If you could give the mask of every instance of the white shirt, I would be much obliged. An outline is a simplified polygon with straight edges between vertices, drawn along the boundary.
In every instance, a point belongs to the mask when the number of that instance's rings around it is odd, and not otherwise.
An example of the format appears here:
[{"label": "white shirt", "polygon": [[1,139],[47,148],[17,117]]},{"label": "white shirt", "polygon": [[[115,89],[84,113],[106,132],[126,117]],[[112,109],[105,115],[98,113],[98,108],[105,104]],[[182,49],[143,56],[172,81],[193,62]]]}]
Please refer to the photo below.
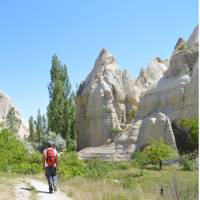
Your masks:
[{"label": "white shirt", "polygon": [[[47,156],[47,152],[48,148],[44,150],[43,153],[45,156],[45,167],[48,167],[48,163],[46,161]],[[54,152],[55,152],[55,156],[57,156],[57,154],[58,154],[56,149],[53,148]],[[54,163],[54,167],[56,167],[56,163]],[[49,148],[51,148],[50,146]]]}]

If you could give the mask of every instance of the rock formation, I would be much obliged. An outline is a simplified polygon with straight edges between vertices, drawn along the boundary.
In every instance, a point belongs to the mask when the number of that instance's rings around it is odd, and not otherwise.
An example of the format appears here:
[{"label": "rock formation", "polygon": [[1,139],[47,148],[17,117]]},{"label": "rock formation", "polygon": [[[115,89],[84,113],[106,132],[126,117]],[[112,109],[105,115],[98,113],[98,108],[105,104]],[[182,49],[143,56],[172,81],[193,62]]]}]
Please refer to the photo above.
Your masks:
[{"label": "rock formation", "polygon": [[113,132],[127,129],[133,118],[131,110],[138,105],[140,94],[145,91],[148,87],[154,83],[162,76],[164,71],[167,69],[167,65],[160,58],[156,58],[151,61],[147,69],[141,70],[140,75],[137,80],[133,79],[128,73],[127,71],[121,71],[118,66],[114,57],[105,49],[103,49],[97,59],[92,71],[84,82],[80,86],[76,98],[77,110],[76,125],[78,144],[78,148],[79,150],[85,147],[92,146],[98,146],[112,141],[114,137]]},{"label": "rock formation", "polygon": [[89,159],[98,158],[102,160],[125,160],[130,159],[133,153],[138,149],[143,147],[152,139],[156,139],[163,138],[165,143],[170,145],[174,148],[176,148],[176,144],[171,124],[168,117],[162,113],[157,113],[159,114],[149,116],[133,123],[128,132],[123,132],[118,135],[112,143],[104,145],[97,147],[91,147],[82,149],[79,153],[79,157],[82,159]]},{"label": "rock formation", "polygon": [[23,120],[20,115],[20,113],[16,107],[12,102],[10,98],[2,92],[0,90],[0,123],[4,123],[3,124],[6,122],[6,118],[9,111],[13,106],[15,110],[15,115],[17,123],[17,128],[18,130],[17,135],[21,138],[23,138],[28,137],[29,133],[28,125]]},{"label": "rock formation", "polygon": [[[198,44],[195,42],[199,40],[192,36],[199,36],[196,33],[197,29],[196,27],[194,32],[188,41],[189,46],[186,46],[181,49],[175,49],[170,60],[169,67],[162,78],[151,88],[141,97],[140,102],[138,109],[137,116],[138,119],[142,118],[152,113],[156,113],[161,112],[167,115],[171,121],[198,116]],[[194,41],[194,43],[191,42]]]},{"label": "rock formation", "polygon": [[[80,158],[87,159],[98,157],[103,160],[124,160],[129,159],[134,152],[148,143],[150,139],[157,139],[161,137],[165,140],[163,141],[176,149],[176,143],[171,124],[182,119],[194,117],[198,116],[198,27],[196,27],[193,33],[187,42],[180,38],[176,45],[175,49],[169,61],[163,61],[159,58],[153,59],[149,67],[145,70],[142,69],[138,78],[132,81],[130,89],[132,89],[134,96],[130,96],[134,105],[138,106],[136,116],[128,130],[122,129],[120,133],[112,140],[110,142],[103,140],[98,144],[94,144],[88,143],[80,148],[89,146],[91,147],[82,149],[79,153]],[[78,96],[78,102],[79,110],[78,115],[80,115],[81,106],[80,102],[85,100],[85,104],[82,104],[84,111],[82,110],[83,117],[93,116],[96,121],[100,119],[98,116],[99,109],[103,113],[105,113],[100,105],[98,96],[103,90],[94,94],[97,98],[93,104],[98,110],[95,110],[96,114],[92,115],[87,111],[88,97],[84,98],[83,92],[91,79],[96,77],[91,73],[80,90]],[[90,137],[87,133],[89,125],[87,117],[84,122],[86,125],[84,131],[79,130],[79,142],[82,140],[89,140]],[[115,104],[116,93],[111,90],[111,107],[113,108]],[[94,86],[87,90],[87,96],[91,95],[95,86]],[[123,104],[127,114],[129,108],[124,101],[118,101]],[[114,86],[121,89],[125,88],[126,81],[121,85],[116,85]],[[102,121],[101,126],[107,130],[106,123]],[[107,81],[104,74],[101,74],[102,79]],[[95,133],[96,124],[92,127]],[[122,92],[125,96],[128,95],[128,89],[126,94]],[[108,102],[105,98],[103,102]],[[79,118],[79,124],[82,119]],[[109,75],[112,77],[113,72]],[[95,66],[98,66],[97,61]],[[93,71],[96,71],[94,67]],[[119,127],[122,127],[120,123]],[[101,134],[104,132],[98,132]],[[106,118],[104,114],[104,119]]]}]

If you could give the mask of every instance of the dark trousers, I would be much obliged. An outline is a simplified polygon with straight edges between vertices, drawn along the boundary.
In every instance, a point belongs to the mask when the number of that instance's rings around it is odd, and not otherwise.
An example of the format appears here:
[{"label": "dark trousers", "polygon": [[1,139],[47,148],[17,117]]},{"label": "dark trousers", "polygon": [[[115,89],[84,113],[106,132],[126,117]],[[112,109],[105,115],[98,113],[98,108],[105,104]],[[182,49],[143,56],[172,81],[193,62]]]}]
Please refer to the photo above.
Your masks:
[{"label": "dark trousers", "polygon": [[49,186],[49,190],[54,190],[52,189],[56,187],[56,178],[57,180],[56,171],[56,167],[45,167],[45,175],[47,178],[47,179]]}]

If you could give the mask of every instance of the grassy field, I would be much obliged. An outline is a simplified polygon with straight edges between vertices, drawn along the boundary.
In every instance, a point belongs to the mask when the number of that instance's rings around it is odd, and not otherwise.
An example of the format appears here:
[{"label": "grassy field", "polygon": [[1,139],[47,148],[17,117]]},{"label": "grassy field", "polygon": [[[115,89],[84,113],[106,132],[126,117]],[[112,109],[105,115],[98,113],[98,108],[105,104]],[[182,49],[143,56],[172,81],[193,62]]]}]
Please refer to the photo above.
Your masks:
[{"label": "grassy field", "polygon": [[[198,171],[184,171],[179,167],[176,166],[172,167],[164,167],[161,171],[154,169],[150,168],[144,170],[143,176],[139,176],[140,172],[140,169],[134,167],[127,162],[128,165],[124,164],[124,169],[111,170],[107,174],[102,177],[91,178],[81,177],[77,177],[71,178],[67,180],[59,180],[59,187],[75,200],[142,200],[157,200],[161,199],[168,200],[194,200],[198,199]],[[163,196],[161,193],[161,187],[163,190]]]},{"label": "grassy field", "polygon": [[[166,166],[160,171],[150,166],[149,169],[145,169],[143,176],[139,176],[140,172],[140,169],[132,165],[132,162],[128,162],[116,163],[113,162],[108,165],[114,164],[115,168],[111,168],[105,173],[100,172],[99,176],[94,174],[94,171],[99,169],[93,169],[92,173],[86,176],[77,176],[65,179],[59,177],[58,181],[59,189],[63,191],[75,200],[146,200],[194,200],[198,199],[198,170],[190,171],[183,171],[180,167],[174,166]],[[4,200],[15,200],[15,187],[16,183],[23,180],[28,175],[20,175],[12,173],[6,173],[0,172],[0,197]],[[46,181],[43,173],[35,175],[29,175],[28,177]],[[163,188],[163,197],[161,194],[161,188]]]}]

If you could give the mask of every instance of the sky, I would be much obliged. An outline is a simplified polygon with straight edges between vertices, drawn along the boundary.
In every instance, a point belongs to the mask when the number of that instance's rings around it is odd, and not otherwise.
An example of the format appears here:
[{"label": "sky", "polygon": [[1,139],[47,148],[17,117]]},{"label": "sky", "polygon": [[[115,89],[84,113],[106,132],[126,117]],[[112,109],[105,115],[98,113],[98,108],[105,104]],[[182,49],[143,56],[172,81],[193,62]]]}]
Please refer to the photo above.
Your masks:
[{"label": "sky", "polygon": [[0,90],[9,96],[20,111],[23,118],[27,120],[31,115],[36,116],[37,110],[41,109],[42,113],[46,113],[46,109],[49,101],[48,89],[47,89],[50,79],[51,58],[56,53],[62,64],[67,64],[69,76],[74,90],[77,84],[86,79],[94,64],[96,58],[103,47],[108,49],[115,57],[122,70],[128,70],[133,77],[137,77],[141,67],[146,67],[153,57],[169,58],[179,37],[188,39],[194,28],[198,23],[198,0],[108,0],[13,0],[1,0],[0,9]]}]

